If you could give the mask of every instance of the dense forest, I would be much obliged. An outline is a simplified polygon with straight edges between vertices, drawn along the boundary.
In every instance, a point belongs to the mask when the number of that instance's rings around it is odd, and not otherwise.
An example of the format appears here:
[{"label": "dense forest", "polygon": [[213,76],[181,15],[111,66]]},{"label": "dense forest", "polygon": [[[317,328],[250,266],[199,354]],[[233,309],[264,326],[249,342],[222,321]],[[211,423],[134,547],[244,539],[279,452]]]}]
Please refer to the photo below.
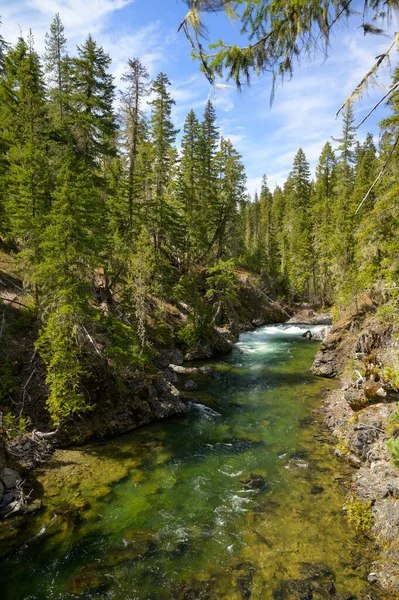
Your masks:
[{"label": "dense forest", "polygon": [[[399,153],[395,149],[399,115],[399,90],[392,93],[388,102],[391,114],[382,121],[379,148],[369,134],[364,141],[357,140],[354,116],[350,105],[345,109],[341,139],[325,142],[313,180],[304,150],[299,149],[285,185],[270,191],[265,174],[260,192],[248,198],[242,158],[229,140],[220,137],[214,105],[208,101],[201,116],[190,110],[184,123],[180,147],[176,143],[178,132],[171,118],[174,101],[167,75],[161,72],[152,82],[145,66],[136,57],[129,60],[122,78],[123,88],[117,92],[110,70],[111,59],[90,35],[71,57],[62,23],[57,14],[46,37],[46,52],[41,58],[35,50],[33,34],[13,45],[0,38],[0,236],[3,250],[15,257],[28,303],[25,313],[39,325],[35,348],[47,368],[48,409],[56,426],[72,413],[86,410],[90,406],[81,384],[94,356],[121,375],[130,369],[145,369],[153,361],[155,340],[165,337],[165,305],[184,304],[189,320],[174,334],[181,345],[189,346],[207,336],[221,313],[226,321],[235,304],[235,269],[247,269],[261,276],[272,298],[283,297],[292,302],[309,301],[321,306],[344,303],[366,289],[381,290],[395,302],[398,271],[398,181]],[[2,393],[7,393],[7,365],[3,365]],[[385,163],[384,175],[363,200]],[[162,301],[154,315],[153,297]],[[393,82],[399,81],[398,69]]]}]

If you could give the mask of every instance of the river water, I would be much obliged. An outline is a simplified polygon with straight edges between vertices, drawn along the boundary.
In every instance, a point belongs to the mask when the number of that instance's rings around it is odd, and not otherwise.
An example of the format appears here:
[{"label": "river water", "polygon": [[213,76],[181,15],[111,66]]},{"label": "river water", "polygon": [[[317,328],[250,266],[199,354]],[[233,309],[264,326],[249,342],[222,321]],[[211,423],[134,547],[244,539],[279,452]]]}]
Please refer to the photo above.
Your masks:
[{"label": "river water", "polygon": [[82,448],[57,452],[51,468],[37,475],[36,495],[44,485],[43,507],[24,534],[25,545],[0,562],[0,594],[6,600],[60,600],[100,598],[117,600],[208,599],[260,599],[265,600],[375,598],[366,582],[367,566],[362,545],[342,513],[345,491],[340,483],[343,468],[337,463],[320,428],[317,410],[326,381],[314,377],[309,370],[318,344],[301,338],[304,330],[318,327],[281,325],[264,327],[240,336],[240,351],[208,363],[217,373],[217,377],[202,379],[193,395],[201,404],[193,403],[186,418],[158,423],[112,440]]}]

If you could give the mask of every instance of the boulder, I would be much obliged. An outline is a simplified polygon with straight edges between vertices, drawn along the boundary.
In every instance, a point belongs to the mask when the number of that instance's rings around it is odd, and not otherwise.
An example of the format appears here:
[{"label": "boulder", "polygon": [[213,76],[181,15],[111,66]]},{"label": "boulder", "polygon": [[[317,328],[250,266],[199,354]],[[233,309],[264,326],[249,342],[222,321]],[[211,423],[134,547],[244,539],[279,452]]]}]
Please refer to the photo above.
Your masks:
[{"label": "boulder", "polygon": [[327,326],[328,327],[325,327],[319,331],[312,334],[312,339],[315,341],[319,341],[323,342],[326,339],[331,328]]},{"label": "boulder", "polygon": [[306,332],[302,334],[302,337],[309,340],[312,339],[313,335],[312,337],[312,332],[309,330],[307,331]]},{"label": "boulder", "polygon": [[357,428],[355,428],[355,435],[354,439],[351,444],[356,451],[358,455],[365,460],[372,444],[377,440],[381,433],[376,427],[370,426],[362,426],[362,428],[356,431]]},{"label": "boulder", "polygon": [[183,352],[180,349],[176,348],[172,351],[170,358],[170,362],[176,365],[182,365],[184,358]]},{"label": "boulder", "polygon": [[203,374],[210,377],[217,377],[217,373],[215,370],[208,366],[203,366],[198,369],[201,371],[202,375]]},{"label": "boulder", "polygon": [[185,383],[184,385],[184,389],[188,391],[194,390],[198,388],[198,385],[192,380],[188,379]]},{"label": "boulder", "polygon": [[2,498],[0,502],[0,512],[3,512],[14,500],[14,495],[13,491],[6,491]]},{"label": "boulder", "polygon": [[4,468],[2,472],[0,474],[0,479],[3,483],[6,489],[12,489],[16,487],[17,485],[21,480],[21,478],[17,472],[13,470],[8,468]]},{"label": "boulder", "polygon": [[364,393],[364,390],[355,388],[353,386],[349,386],[347,390],[344,393],[344,397],[349,405],[354,411],[358,411],[366,407],[368,403]]},{"label": "boulder", "polygon": [[388,495],[396,499],[399,499],[399,485],[394,481],[389,481],[387,485],[387,495]]},{"label": "boulder", "polygon": [[312,367],[312,372],[317,375],[328,378],[333,378],[340,372],[340,368],[337,364],[337,358],[336,354],[332,351],[328,351],[324,348],[317,354]]}]

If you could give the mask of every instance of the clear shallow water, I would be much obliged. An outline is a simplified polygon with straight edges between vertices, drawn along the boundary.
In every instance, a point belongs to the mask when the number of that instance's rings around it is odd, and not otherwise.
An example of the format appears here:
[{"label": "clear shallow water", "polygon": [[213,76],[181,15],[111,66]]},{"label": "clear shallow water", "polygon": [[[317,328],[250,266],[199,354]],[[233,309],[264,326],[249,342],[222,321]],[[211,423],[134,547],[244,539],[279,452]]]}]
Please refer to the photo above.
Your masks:
[{"label": "clear shallow water", "polygon": [[[121,600],[184,599],[206,598],[283,600],[294,598],[335,598],[337,593],[350,593],[360,600],[368,597],[367,568],[361,546],[342,514],[344,491],[337,481],[343,476],[316,422],[321,391],[327,382],[313,377],[309,369],[318,345],[301,338],[303,331],[318,327],[268,326],[240,336],[239,350],[220,360],[208,363],[219,373],[217,378],[203,378],[193,396],[203,404],[192,404],[187,418],[155,424],[113,440],[55,454],[54,468],[38,474],[37,494],[44,485],[43,508],[25,533],[26,545],[0,563],[0,591],[5,600],[67,600],[78,597]],[[313,589],[312,595],[292,595],[303,583]]]}]

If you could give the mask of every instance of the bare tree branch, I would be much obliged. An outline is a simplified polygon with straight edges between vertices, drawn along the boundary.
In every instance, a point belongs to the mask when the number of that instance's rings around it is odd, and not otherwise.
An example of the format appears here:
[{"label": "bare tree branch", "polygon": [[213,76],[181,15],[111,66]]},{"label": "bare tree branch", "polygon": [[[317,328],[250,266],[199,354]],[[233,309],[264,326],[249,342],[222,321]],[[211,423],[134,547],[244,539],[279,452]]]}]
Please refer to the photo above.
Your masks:
[{"label": "bare tree branch", "polygon": [[392,43],[386,52],[378,56],[376,62],[370,70],[366,74],[350,95],[348,97],[336,113],[336,118],[347,104],[352,102],[356,96],[358,96],[370,78],[374,75],[385,58],[387,58],[390,53],[395,46],[395,45],[399,43],[399,33],[396,33],[394,39]]},{"label": "bare tree branch", "polygon": [[358,129],[368,118],[385,99],[394,91],[398,88],[399,84],[399,82],[398,82],[379,100],[369,112],[355,128],[356,129]]}]

